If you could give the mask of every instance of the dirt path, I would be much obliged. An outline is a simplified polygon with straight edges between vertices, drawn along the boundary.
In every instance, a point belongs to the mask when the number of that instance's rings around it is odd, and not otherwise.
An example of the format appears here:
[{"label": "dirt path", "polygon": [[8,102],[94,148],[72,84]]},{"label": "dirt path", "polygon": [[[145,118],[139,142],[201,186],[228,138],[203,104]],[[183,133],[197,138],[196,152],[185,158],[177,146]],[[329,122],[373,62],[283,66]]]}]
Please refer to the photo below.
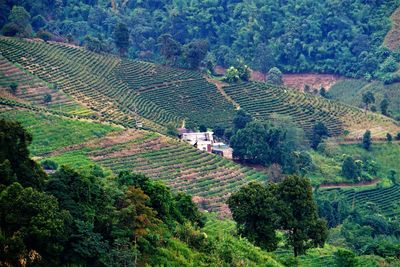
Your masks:
[{"label": "dirt path", "polygon": [[236,109],[240,109],[240,105],[236,102],[229,96],[226,93],[223,89],[223,86],[229,85],[225,83],[224,82],[213,79],[207,76],[205,76],[205,79],[209,82],[215,85],[216,86],[218,91],[223,95],[225,99],[233,105],[234,105]]},{"label": "dirt path", "polygon": [[328,189],[331,188],[340,188],[357,187],[362,187],[366,186],[375,185],[381,181],[380,179],[375,179],[371,181],[366,181],[358,183],[348,183],[330,184],[326,184],[320,185],[319,189],[320,188]]}]

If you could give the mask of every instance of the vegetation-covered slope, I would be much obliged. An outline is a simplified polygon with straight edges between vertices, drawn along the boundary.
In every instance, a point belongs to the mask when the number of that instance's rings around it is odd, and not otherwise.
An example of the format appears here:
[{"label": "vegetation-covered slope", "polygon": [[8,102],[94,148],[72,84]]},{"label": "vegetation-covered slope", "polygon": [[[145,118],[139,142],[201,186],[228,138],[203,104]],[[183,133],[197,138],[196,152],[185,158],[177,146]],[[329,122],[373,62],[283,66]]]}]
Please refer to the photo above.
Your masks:
[{"label": "vegetation-covered slope", "polygon": [[244,83],[223,87],[224,91],[245,110],[250,113],[253,117],[263,120],[272,119],[274,114],[288,116],[295,122],[304,129],[307,134],[311,134],[313,126],[318,122],[323,122],[326,126],[332,136],[342,135],[346,129],[348,131],[347,136],[360,138],[366,129],[370,129],[373,135],[384,137],[387,132],[395,133],[399,130],[399,126],[392,120],[386,117],[371,113],[366,113],[359,109],[322,98],[284,88],[277,87],[266,84],[258,83]]},{"label": "vegetation-covered slope", "polygon": [[[263,182],[267,180],[266,175],[235,163],[216,155],[200,151],[183,142],[151,132],[135,130],[126,130],[121,132],[121,129],[106,125],[64,118],[53,115],[23,110],[9,109],[1,112],[0,117],[20,121],[25,128],[35,136],[31,149],[33,156],[39,156],[43,159],[50,159],[61,165],[68,165],[75,168],[85,168],[92,164],[96,163],[110,170],[117,174],[121,171],[132,171],[136,173],[142,173],[156,180],[162,180],[174,190],[187,192],[197,197],[197,201],[202,208],[210,210],[227,211],[223,204],[229,194],[245,183],[257,180]],[[104,137],[105,133],[115,132]]]},{"label": "vegetation-covered slope", "polygon": [[[302,72],[311,71],[363,77],[366,73],[381,76],[379,68],[388,56],[381,47],[386,34],[390,29],[390,16],[400,4],[398,0],[366,1],[361,0],[349,1],[326,1],[322,0],[256,1],[216,0],[204,2],[200,0],[188,1],[77,1],[79,0],[49,2],[44,0],[32,1],[23,0],[16,2],[30,13],[28,21],[34,31],[45,30],[57,35],[59,39],[67,39],[99,49],[116,52],[120,47],[116,44],[123,43],[128,55],[134,58],[138,57],[160,61],[159,38],[164,34],[170,34],[181,48],[175,56],[187,58],[190,46],[197,39],[204,39],[209,43],[210,59],[216,63],[228,67],[236,62],[238,58],[243,58],[247,64],[265,72],[272,67],[278,67],[286,72]],[[15,1],[4,1],[0,18],[0,27],[14,21],[7,19]],[[119,42],[115,40],[115,32],[119,29],[121,23],[126,25],[126,40]],[[6,34],[13,35],[12,27],[8,25]],[[178,61],[179,65],[190,66],[187,62]]]},{"label": "vegetation-covered slope", "polygon": [[362,95],[369,91],[373,93],[375,97],[375,103],[373,104],[376,108],[379,113],[381,111],[380,104],[383,99],[387,99],[389,103],[388,108],[389,115],[390,115],[394,118],[400,118],[400,83],[395,83],[390,85],[386,85],[381,82],[375,81],[369,82],[362,80],[344,80],[338,82],[333,86],[329,92],[333,98],[335,100],[351,105],[359,107],[363,106],[362,101]]},{"label": "vegetation-covered slope", "polygon": [[364,114],[362,111],[309,95],[258,83],[241,83],[223,88],[224,94],[197,72],[174,69],[141,62],[122,60],[118,57],[90,52],[84,49],[58,44],[48,44],[41,42],[2,38],[0,42],[0,50],[6,59],[35,75],[47,82],[56,86],[79,102],[98,113],[102,119],[119,123],[129,127],[134,127],[136,118],[140,120],[146,128],[164,132],[166,125],[171,123],[175,126],[181,126],[184,120],[188,125],[205,125],[211,128],[217,124],[229,125],[232,120],[235,108],[231,102],[231,98],[256,118],[265,120],[274,113],[289,116],[309,134],[314,124],[320,121],[325,123],[333,135],[340,135],[347,129],[352,137],[360,136],[367,128],[371,129],[374,135],[382,135],[388,132],[396,133],[398,129],[391,120],[371,113]]}]

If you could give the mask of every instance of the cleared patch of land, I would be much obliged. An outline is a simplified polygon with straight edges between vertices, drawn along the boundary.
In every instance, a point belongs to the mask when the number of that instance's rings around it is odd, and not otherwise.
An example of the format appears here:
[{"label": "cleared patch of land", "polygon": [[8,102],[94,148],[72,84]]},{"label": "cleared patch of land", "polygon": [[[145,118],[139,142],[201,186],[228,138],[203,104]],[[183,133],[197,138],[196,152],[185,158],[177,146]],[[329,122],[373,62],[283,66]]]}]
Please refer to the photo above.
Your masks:
[{"label": "cleared patch of land", "polygon": [[387,47],[393,50],[397,48],[400,44],[400,8],[399,8],[391,15],[391,19],[392,25],[391,29],[387,34],[385,38],[384,43]]}]

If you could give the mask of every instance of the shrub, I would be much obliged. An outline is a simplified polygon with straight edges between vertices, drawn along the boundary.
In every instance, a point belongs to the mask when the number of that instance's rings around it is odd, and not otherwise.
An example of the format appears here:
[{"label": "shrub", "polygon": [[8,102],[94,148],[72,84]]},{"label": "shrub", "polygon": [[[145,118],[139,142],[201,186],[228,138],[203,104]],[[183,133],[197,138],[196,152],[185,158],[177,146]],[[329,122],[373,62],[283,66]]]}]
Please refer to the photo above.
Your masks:
[{"label": "shrub", "polygon": [[40,162],[40,163],[43,168],[47,170],[57,170],[58,166],[58,164],[54,161],[47,159]]}]

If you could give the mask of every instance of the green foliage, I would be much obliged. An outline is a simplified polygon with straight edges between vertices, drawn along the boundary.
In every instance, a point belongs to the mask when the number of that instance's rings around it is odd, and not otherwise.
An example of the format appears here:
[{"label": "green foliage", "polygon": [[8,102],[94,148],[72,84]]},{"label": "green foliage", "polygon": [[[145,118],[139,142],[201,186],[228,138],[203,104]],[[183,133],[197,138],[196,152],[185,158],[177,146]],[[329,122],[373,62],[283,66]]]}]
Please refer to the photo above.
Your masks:
[{"label": "green foliage", "polygon": [[240,80],[239,71],[235,67],[231,66],[226,71],[224,78],[225,81],[229,83],[234,83],[239,81]]},{"label": "green foliage", "polygon": [[40,164],[44,169],[49,170],[57,170],[58,166],[58,164],[54,161],[47,159],[40,161]]},{"label": "green foliage", "polygon": [[167,64],[173,66],[175,65],[178,58],[182,53],[182,48],[180,43],[173,39],[173,37],[169,34],[162,34],[162,35],[158,37],[157,41],[160,46],[160,51],[161,55],[165,58]]},{"label": "green foliage", "polygon": [[311,146],[313,149],[317,149],[319,144],[321,143],[324,138],[329,137],[329,133],[327,127],[321,122],[317,122],[319,123],[315,124],[313,129],[311,141]]},{"label": "green foliage", "polygon": [[275,232],[278,227],[277,220],[278,222],[277,201],[275,194],[276,188],[271,185],[267,187],[257,183],[251,183],[245,186],[244,186],[238,191],[230,196],[227,202],[232,213],[233,219],[237,222],[237,226],[239,233],[247,237],[250,241],[263,248],[269,251],[276,250],[279,240]]},{"label": "green foliage", "polygon": [[312,189],[309,179],[297,176],[288,176],[279,184],[277,189],[280,213],[281,214],[280,223],[280,228],[287,231],[289,245],[293,246],[294,255],[297,256],[305,253],[308,248],[313,247],[322,247],[327,237],[328,233],[326,221],[318,218],[317,208],[312,195]]},{"label": "green foliage", "polygon": [[46,93],[43,97],[43,101],[45,104],[49,104],[52,100],[52,96],[48,93]]},{"label": "green foliage", "polygon": [[[56,265],[60,264],[60,256],[63,249],[63,241],[66,239],[65,224],[69,218],[68,212],[60,211],[56,198],[48,194],[36,190],[30,187],[24,188],[18,183],[13,183],[2,190],[0,194],[0,230],[1,228],[0,248],[2,251],[0,258],[0,263],[13,266],[19,266],[20,260],[25,260],[29,264],[36,264],[39,262],[44,265]],[[31,251],[35,251],[34,255]]]},{"label": "green foliage", "polygon": [[385,98],[380,102],[380,106],[381,112],[382,114],[388,116],[389,114],[388,115],[389,100],[386,98]]},{"label": "green foliage", "polygon": [[283,83],[282,76],[283,78],[282,72],[276,67],[274,67],[270,69],[267,74],[267,78],[266,81],[274,85],[279,85],[277,86],[283,85]]},{"label": "green foliage", "polygon": [[10,91],[11,93],[15,95],[18,87],[18,84],[14,82],[13,82],[9,85]]},{"label": "green foliage", "polygon": [[370,149],[372,143],[371,134],[370,130],[368,130],[364,133],[362,141],[362,147],[367,150],[371,150]]},{"label": "green foliage", "polygon": [[269,250],[276,249],[278,239],[277,239],[275,231],[279,229],[283,230],[287,237],[288,242],[293,248],[295,257],[305,253],[308,248],[315,247],[319,247],[324,245],[328,232],[326,225],[326,221],[318,218],[317,209],[313,199],[311,186],[308,179],[297,176],[288,176],[280,184],[269,184],[266,186],[255,183],[251,183],[243,187],[237,192],[231,195],[228,200],[228,204],[232,212],[232,216],[237,223],[238,230],[250,240],[263,247]]},{"label": "green foliage", "polygon": [[[29,186],[39,189],[43,187],[44,181],[46,175],[38,164],[29,158],[29,151],[27,147],[32,141],[32,136],[17,122],[0,119],[0,172],[11,174],[15,174],[16,180],[18,182],[24,186]],[[5,177],[1,175],[1,184],[10,185],[10,183],[13,179],[14,175],[8,175]]]},{"label": "green foliage", "polygon": [[374,103],[375,103],[375,97],[373,93],[370,91],[368,91],[362,95],[362,101],[365,105],[367,111],[368,110],[369,104]]},{"label": "green foliage", "polygon": [[8,24],[4,25],[3,29],[2,30],[3,34],[7,36],[30,37],[32,33],[32,28],[30,22],[30,18],[31,18],[30,14],[26,11],[24,7],[15,5],[12,9],[8,18]]},{"label": "green foliage", "polygon": [[386,139],[389,143],[390,142],[393,140],[393,136],[389,133],[387,133],[386,135]]},{"label": "green foliage", "polygon": [[359,167],[351,156],[347,156],[344,160],[342,166],[342,175],[347,178],[355,181],[359,181],[358,180],[361,175],[361,170],[360,165]]},{"label": "green foliage", "polygon": [[187,44],[183,47],[183,54],[185,59],[185,63],[187,64],[189,68],[193,69],[197,69],[200,65],[201,61],[202,62],[206,55],[209,47],[208,41],[205,39],[197,39]]},{"label": "green foliage", "polygon": [[352,251],[344,249],[339,249],[335,254],[335,256],[336,266],[341,267],[352,267],[356,266],[356,255]]},{"label": "green foliage", "polygon": [[233,119],[233,127],[235,131],[242,129],[244,129],[248,123],[250,123],[252,120],[251,115],[246,112],[242,109],[239,109]]},{"label": "green foliage", "polygon": [[172,124],[168,124],[167,127],[167,133],[168,135],[173,137],[177,137],[179,133],[178,132],[177,128]]},{"label": "green foliage", "polygon": [[116,47],[118,48],[121,55],[124,55],[126,52],[129,46],[129,31],[126,25],[122,23],[119,23],[116,27],[114,33],[114,39]]}]

